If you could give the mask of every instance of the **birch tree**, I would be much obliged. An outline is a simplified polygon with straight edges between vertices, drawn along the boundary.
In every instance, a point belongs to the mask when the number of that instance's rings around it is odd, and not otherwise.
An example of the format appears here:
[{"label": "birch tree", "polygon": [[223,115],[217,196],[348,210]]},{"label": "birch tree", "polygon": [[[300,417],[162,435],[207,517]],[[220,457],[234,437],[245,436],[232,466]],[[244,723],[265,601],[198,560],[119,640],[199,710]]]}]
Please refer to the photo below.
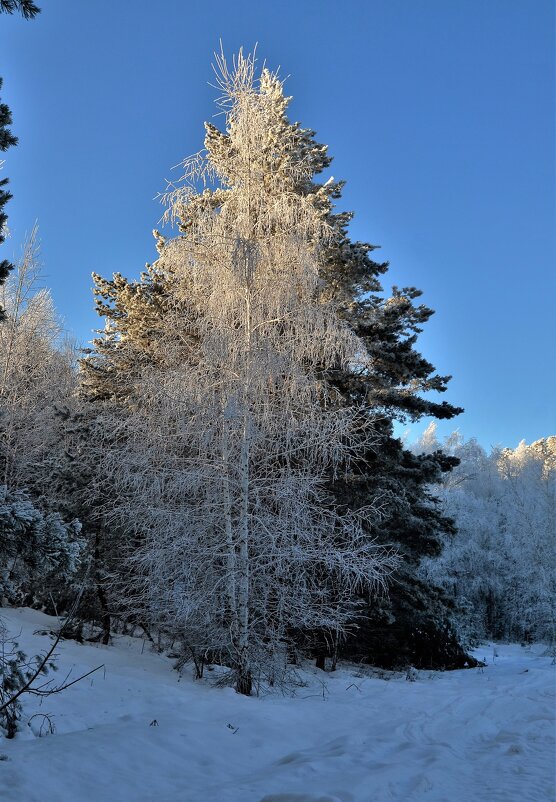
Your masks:
[{"label": "birch tree", "polygon": [[[337,510],[325,489],[329,479],[344,472],[373,441],[364,407],[346,405],[325,380],[326,371],[368,368],[360,341],[340,319],[333,301],[323,298],[319,271],[334,229],[328,222],[322,195],[298,193],[299,181],[310,182],[313,170],[290,127],[281,126],[277,106],[288,104],[277,76],[264,69],[257,80],[254,57],[239,54],[232,69],[219,57],[217,75],[226,127],[225,148],[212,148],[185,161],[182,180],[166,192],[167,221],[179,223],[181,234],[160,243],[160,258],[153,268],[171,278],[172,295],[167,304],[157,360],[138,367],[129,420],[127,461],[115,452],[114,484],[138,502],[121,514],[130,522],[135,603],[157,623],[177,629],[194,652],[217,654],[235,670],[237,691],[250,694],[254,671],[272,672],[284,658],[291,634],[316,628],[341,632],[352,617],[357,591],[381,588],[397,560],[391,549],[377,546],[368,536],[365,525],[380,514],[376,501],[351,512]],[[209,126],[208,137],[218,138],[215,128]],[[198,191],[203,182],[217,189]]]},{"label": "birch tree", "polygon": [[[489,454],[474,440],[464,441],[457,431],[444,441],[443,448],[462,460],[449,479],[437,489],[444,508],[455,520],[458,532],[446,544],[445,550],[438,559],[424,561],[423,572],[425,577],[445,587],[459,604],[462,629],[472,638],[487,637],[506,639],[543,639],[555,643],[555,607],[556,567],[554,557],[554,541],[556,506],[556,437],[543,438],[529,445],[522,441],[515,449],[495,449]],[[420,440],[416,448],[439,448],[434,427],[429,427],[426,437]]]},{"label": "birch tree", "polygon": [[58,436],[55,410],[64,405],[76,387],[74,350],[64,340],[62,327],[56,314],[49,291],[40,287],[40,265],[38,233],[36,226],[23,247],[16,269],[0,289],[0,302],[5,309],[6,318],[0,329],[0,483],[14,489],[44,486],[44,481],[56,457]]},{"label": "birch tree", "polygon": [[0,289],[0,303],[5,310],[5,318],[0,328],[0,597],[14,603],[42,603],[71,584],[78,571],[83,549],[79,522],[66,515],[57,493],[55,475],[65,448],[60,431],[60,410],[68,401],[76,385],[74,365],[71,349],[64,346],[61,340],[62,331],[48,291],[38,288],[40,272],[38,235],[36,226],[25,244],[16,269]]}]

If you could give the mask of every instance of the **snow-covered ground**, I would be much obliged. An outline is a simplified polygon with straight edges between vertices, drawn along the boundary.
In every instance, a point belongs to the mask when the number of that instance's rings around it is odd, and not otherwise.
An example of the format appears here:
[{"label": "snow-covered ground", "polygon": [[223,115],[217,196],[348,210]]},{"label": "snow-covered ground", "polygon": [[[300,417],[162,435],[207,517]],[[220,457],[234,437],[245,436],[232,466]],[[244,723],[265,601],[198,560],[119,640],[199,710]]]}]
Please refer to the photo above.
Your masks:
[{"label": "snow-covered ground", "polygon": [[[491,645],[476,652],[489,663],[485,668],[443,673],[419,671],[413,683],[396,673],[383,680],[353,666],[327,674],[308,667],[301,674],[306,684],[296,688],[294,698],[278,693],[260,698],[241,697],[232,690],[211,688],[210,680],[195,682],[185,675],[180,681],[168,658],[150,652],[138,639],[120,638],[114,646],[80,645],[70,641],[60,644],[57,679],[71,669],[74,677],[104,662],[105,668],[60,694],[39,701],[26,698],[22,732],[13,740],[0,739],[0,801],[5,802],[344,802],[471,802],[547,802],[554,799],[554,697],[556,668],[540,647],[525,649],[517,645],[498,645],[496,658]],[[0,611],[27,654],[39,652],[50,644],[49,637],[32,634],[55,623],[52,618],[28,609]],[[36,711],[49,714],[56,734],[38,737],[42,717],[25,724]]]}]

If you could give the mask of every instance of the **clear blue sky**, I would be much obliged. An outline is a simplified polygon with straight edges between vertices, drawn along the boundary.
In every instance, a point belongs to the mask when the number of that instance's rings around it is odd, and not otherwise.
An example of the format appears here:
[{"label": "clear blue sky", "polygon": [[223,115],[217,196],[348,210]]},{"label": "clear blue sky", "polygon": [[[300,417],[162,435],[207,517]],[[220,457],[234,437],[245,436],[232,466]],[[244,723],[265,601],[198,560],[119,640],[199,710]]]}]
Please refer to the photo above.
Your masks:
[{"label": "clear blue sky", "polygon": [[92,304],[90,275],[93,270],[108,276],[117,270],[133,278],[156,256],[151,235],[161,211],[154,199],[173,165],[202,146],[204,120],[212,117],[214,90],[210,87],[212,54],[222,37],[227,54],[259,42],[258,54],[290,76],[287,89],[295,97],[290,116],[315,129],[334,157],[331,174],[348,181],[341,207],[356,210],[352,234],[383,246],[377,255],[392,262],[387,284],[419,286],[436,313],[421,338],[422,350],[441,372],[454,374],[447,399],[466,408],[465,415],[440,427],[441,434],[456,428],[485,444],[515,445],[522,437],[530,441],[556,432],[555,305],[555,61],[553,0],[289,0],[285,2],[153,0],[37,0],[43,11],[35,21],[0,15],[0,73],[4,78],[3,100],[11,106],[20,144],[5,155],[14,198],[7,207],[12,237],[2,251],[10,257],[34,222],[39,219],[46,282],[69,329],[84,343],[97,323]]}]

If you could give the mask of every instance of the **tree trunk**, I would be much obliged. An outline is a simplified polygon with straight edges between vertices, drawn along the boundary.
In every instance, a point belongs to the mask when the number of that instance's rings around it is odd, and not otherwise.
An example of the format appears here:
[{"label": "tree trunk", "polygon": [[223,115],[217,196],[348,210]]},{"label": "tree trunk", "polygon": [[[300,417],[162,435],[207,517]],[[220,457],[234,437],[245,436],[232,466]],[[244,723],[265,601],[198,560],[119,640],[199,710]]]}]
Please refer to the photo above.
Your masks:
[{"label": "tree trunk", "polygon": [[227,422],[224,416],[223,424],[222,439],[223,483],[223,492],[225,527],[226,545],[226,581],[229,612],[231,618],[232,640],[236,641],[238,636],[237,627],[238,622],[236,598],[236,552],[233,534],[232,515],[232,502],[230,488],[228,439]]},{"label": "tree trunk", "polygon": [[237,575],[238,579],[238,601],[237,610],[239,630],[238,635],[238,661],[237,666],[238,674],[236,689],[239,693],[250,695],[252,687],[252,676],[250,668],[249,651],[250,640],[249,621],[250,566],[249,561],[249,513],[251,425],[249,410],[252,333],[251,312],[251,295],[250,286],[253,269],[251,250],[248,246],[245,263],[246,277],[245,300],[245,340],[246,362],[242,390],[244,394],[242,401],[244,407],[240,459],[240,498],[239,507]]},{"label": "tree trunk", "polygon": [[240,493],[241,491],[239,528],[238,535],[238,619],[239,629],[237,641],[238,661],[238,678],[236,688],[238,692],[248,695],[251,693],[252,679],[249,663],[249,535],[249,425],[248,415],[244,415],[244,419],[240,468],[241,474]]},{"label": "tree trunk", "polygon": [[251,696],[253,680],[251,671],[247,668],[245,670],[240,667],[238,670],[236,685],[236,692],[244,695]]},{"label": "tree trunk", "polygon": [[97,593],[101,609],[101,618],[102,634],[101,643],[104,645],[108,645],[110,641],[111,623],[111,616],[107,607],[107,599],[104,590],[100,581],[97,581]]},{"label": "tree trunk", "polygon": [[97,533],[95,537],[95,549],[94,553],[95,559],[95,567],[96,589],[101,611],[101,619],[102,633],[101,644],[108,645],[110,641],[111,619],[110,613],[108,609],[107,597],[102,582],[99,568],[100,560],[99,538]]},{"label": "tree trunk", "polygon": [[320,652],[316,654],[315,664],[316,668],[320,669],[324,671],[326,670],[326,656],[324,652]]}]

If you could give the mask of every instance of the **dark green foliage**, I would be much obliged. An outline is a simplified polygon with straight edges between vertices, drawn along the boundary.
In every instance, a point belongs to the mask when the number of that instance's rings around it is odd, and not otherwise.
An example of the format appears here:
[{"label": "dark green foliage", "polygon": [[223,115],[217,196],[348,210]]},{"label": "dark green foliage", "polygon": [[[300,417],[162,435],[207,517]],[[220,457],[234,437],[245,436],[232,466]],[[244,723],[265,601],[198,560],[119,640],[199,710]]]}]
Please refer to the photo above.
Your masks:
[{"label": "dark green foliage", "polygon": [[29,658],[19,648],[19,643],[9,636],[1,619],[0,621],[0,732],[4,732],[7,739],[15,737],[19,720],[21,715],[21,705],[18,694],[32,681],[38,677],[46,675],[50,669],[55,669],[55,664],[39,654]]},{"label": "dark green foliage", "polygon": [[58,512],[44,513],[23,491],[10,491],[4,486],[0,486],[0,598],[6,599],[12,604],[25,603],[48,598],[52,592],[71,581],[78,569],[83,545],[79,537],[81,526],[77,519],[66,524]]},{"label": "dark green foliage", "polygon": [[465,652],[458,640],[451,619],[452,603],[441,590],[416,578],[414,572],[406,567],[397,573],[389,598],[374,600],[364,619],[359,620],[357,633],[340,646],[340,651],[343,656],[353,660],[359,660],[388,669],[399,669],[410,665],[420,669],[458,669],[478,665],[477,661]]},{"label": "dark green foliage", "polygon": [[111,281],[93,273],[96,312],[106,320],[104,329],[98,331],[99,336],[93,342],[93,348],[85,352],[88,356],[80,361],[82,395],[90,401],[113,401],[122,402],[132,394],[139,367],[156,362],[158,345],[161,334],[161,321],[167,308],[168,299],[171,294],[169,277],[159,275],[151,265],[147,265],[140,281],[130,281],[117,272]]},{"label": "dark green foliage", "polygon": [[[2,103],[0,105],[0,150],[5,152],[9,147],[17,144],[17,139],[11,132],[8,126],[12,125],[12,116],[9,108],[6,104]],[[3,81],[0,77],[0,88],[2,87]]]},{"label": "dark green foliage", "polygon": [[438,451],[429,455],[416,455],[403,448],[401,441],[393,437],[391,423],[385,420],[376,424],[379,439],[376,448],[368,453],[366,463],[344,480],[336,482],[332,488],[338,503],[354,508],[364,505],[370,498],[377,498],[382,505],[383,517],[370,533],[379,543],[390,543],[396,546],[403,558],[403,567],[393,576],[388,596],[371,602],[358,622],[354,635],[340,646],[340,654],[351,659],[362,660],[386,668],[410,665],[421,668],[458,668],[473,664],[458,642],[452,621],[452,603],[440,589],[419,579],[417,570],[422,557],[439,555],[441,548],[441,535],[454,533],[453,521],[443,515],[429,487],[439,481],[443,473],[450,470],[457,464],[457,460]]},{"label": "dark green foliage", "polygon": [[38,13],[39,15],[41,9],[31,0],[0,0],[0,13],[12,14],[19,11],[25,19],[33,19]]},{"label": "dark green foliage", "polygon": [[355,636],[340,649],[342,654],[388,668],[409,664],[419,667],[454,668],[470,664],[454,633],[450,603],[437,587],[423,583],[416,573],[421,558],[439,555],[443,534],[453,533],[453,522],[443,514],[429,488],[440,481],[443,473],[452,469],[459,461],[438,451],[426,456],[418,456],[405,449],[401,441],[393,436],[393,420],[416,420],[424,414],[450,418],[461,411],[446,403],[436,404],[412,389],[421,386],[424,391],[445,389],[447,378],[432,375],[432,366],[414,350],[416,322],[428,319],[431,310],[412,306],[416,291],[403,295],[395,288],[391,299],[376,302],[374,322],[360,326],[376,367],[371,375],[358,377],[348,375],[333,377],[347,401],[355,395],[366,393],[376,406],[371,414],[376,440],[364,463],[356,467],[348,479],[334,483],[332,490],[338,502],[354,509],[367,503],[369,498],[377,499],[383,510],[383,518],[370,534],[381,543],[390,543],[398,549],[404,560],[403,568],[393,577],[388,598],[369,606]]},{"label": "dark green foliage", "polygon": [[70,399],[69,404],[56,412],[59,439],[64,445],[63,451],[59,453],[51,474],[50,495],[52,506],[65,520],[72,519],[80,520],[82,552],[80,558],[81,565],[71,584],[67,585],[57,597],[58,609],[66,609],[73,603],[77,586],[79,589],[79,620],[100,622],[103,629],[103,642],[108,643],[110,632],[110,614],[108,608],[108,594],[105,584],[117,546],[120,533],[110,515],[109,509],[113,503],[113,491],[102,470],[102,456],[104,449],[108,449],[107,434],[102,408],[80,403],[77,399]]},{"label": "dark green foliage", "polygon": [[25,688],[29,687],[37,678],[48,674],[49,670],[56,670],[56,666],[50,658],[53,650],[51,649],[44,655],[36,655],[29,657],[19,648],[19,644],[8,633],[2,620],[0,618],[0,732],[4,732],[6,738],[14,738],[17,731],[18,722],[21,716],[21,703],[19,697]]},{"label": "dark green foliage", "polygon": [[[0,151],[4,152],[10,147],[16,145],[18,141],[9,128],[12,122],[12,116],[9,108],[5,103],[0,103]],[[31,0],[0,0],[0,13],[12,14],[18,10],[26,19],[33,19],[41,10]],[[13,195],[6,189],[8,178],[2,178],[0,182],[0,245],[5,239],[5,227],[7,220],[7,216],[3,208]],[[9,261],[3,258],[0,262],[0,285],[4,283],[14,265]],[[0,307],[0,322],[5,318],[4,312]],[[2,78],[0,78],[0,90],[2,87]]]},{"label": "dark green foliage", "polygon": [[[450,600],[438,588],[422,583],[416,571],[422,557],[439,555],[442,547],[442,535],[454,533],[453,521],[443,515],[429,488],[440,481],[443,474],[458,464],[458,460],[439,451],[426,456],[414,456],[393,433],[393,422],[414,422],[425,416],[448,420],[463,411],[445,401],[437,402],[430,398],[431,391],[445,393],[450,377],[437,375],[434,368],[416,349],[418,336],[433,313],[430,308],[416,302],[422,293],[414,287],[393,287],[391,295],[384,296],[380,278],[388,271],[388,264],[374,261],[370,255],[377,247],[363,242],[351,242],[348,232],[350,213],[333,215],[331,205],[328,216],[338,233],[322,273],[326,286],[325,292],[340,302],[342,317],[363,341],[372,365],[370,370],[344,370],[329,375],[327,380],[340,391],[345,404],[362,403],[368,406],[368,426],[374,430],[375,442],[363,461],[351,469],[349,475],[330,486],[337,503],[351,509],[362,507],[374,500],[382,507],[382,520],[368,533],[380,543],[390,543],[398,549],[404,560],[402,569],[393,577],[389,597],[369,606],[353,637],[340,647],[340,653],[386,667],[410,664],[423,667],[454,668],[473,662],[462,649],[454,633]],[[324,186],[330,199],[339,199],[342,183]],[[331,159],[323,157],[323,149],[313,141],[314,152],[320,156],[321,169],[329,165]]]},{"label": "dark green foliage", "polygon": [[[4,103],[0,103],[0,151],[5,152],[8,148],[17,144],[17,139],[12,133],[9,127],[12,122],[11,112],[8,106]],[[0,181],[0,244],[5,241],[5,227],[7,220],[7,216],[3,208],[11,198],[11,193],[7,190],[8,178],[2,178]],[[0,261],[0,285],[4,282],[13,266],[9,261],[4,259]],[[4,312],[0,308],[0,320],[4,318]],[[2,80],[0,77],[0,90],[2,86]]]}]

